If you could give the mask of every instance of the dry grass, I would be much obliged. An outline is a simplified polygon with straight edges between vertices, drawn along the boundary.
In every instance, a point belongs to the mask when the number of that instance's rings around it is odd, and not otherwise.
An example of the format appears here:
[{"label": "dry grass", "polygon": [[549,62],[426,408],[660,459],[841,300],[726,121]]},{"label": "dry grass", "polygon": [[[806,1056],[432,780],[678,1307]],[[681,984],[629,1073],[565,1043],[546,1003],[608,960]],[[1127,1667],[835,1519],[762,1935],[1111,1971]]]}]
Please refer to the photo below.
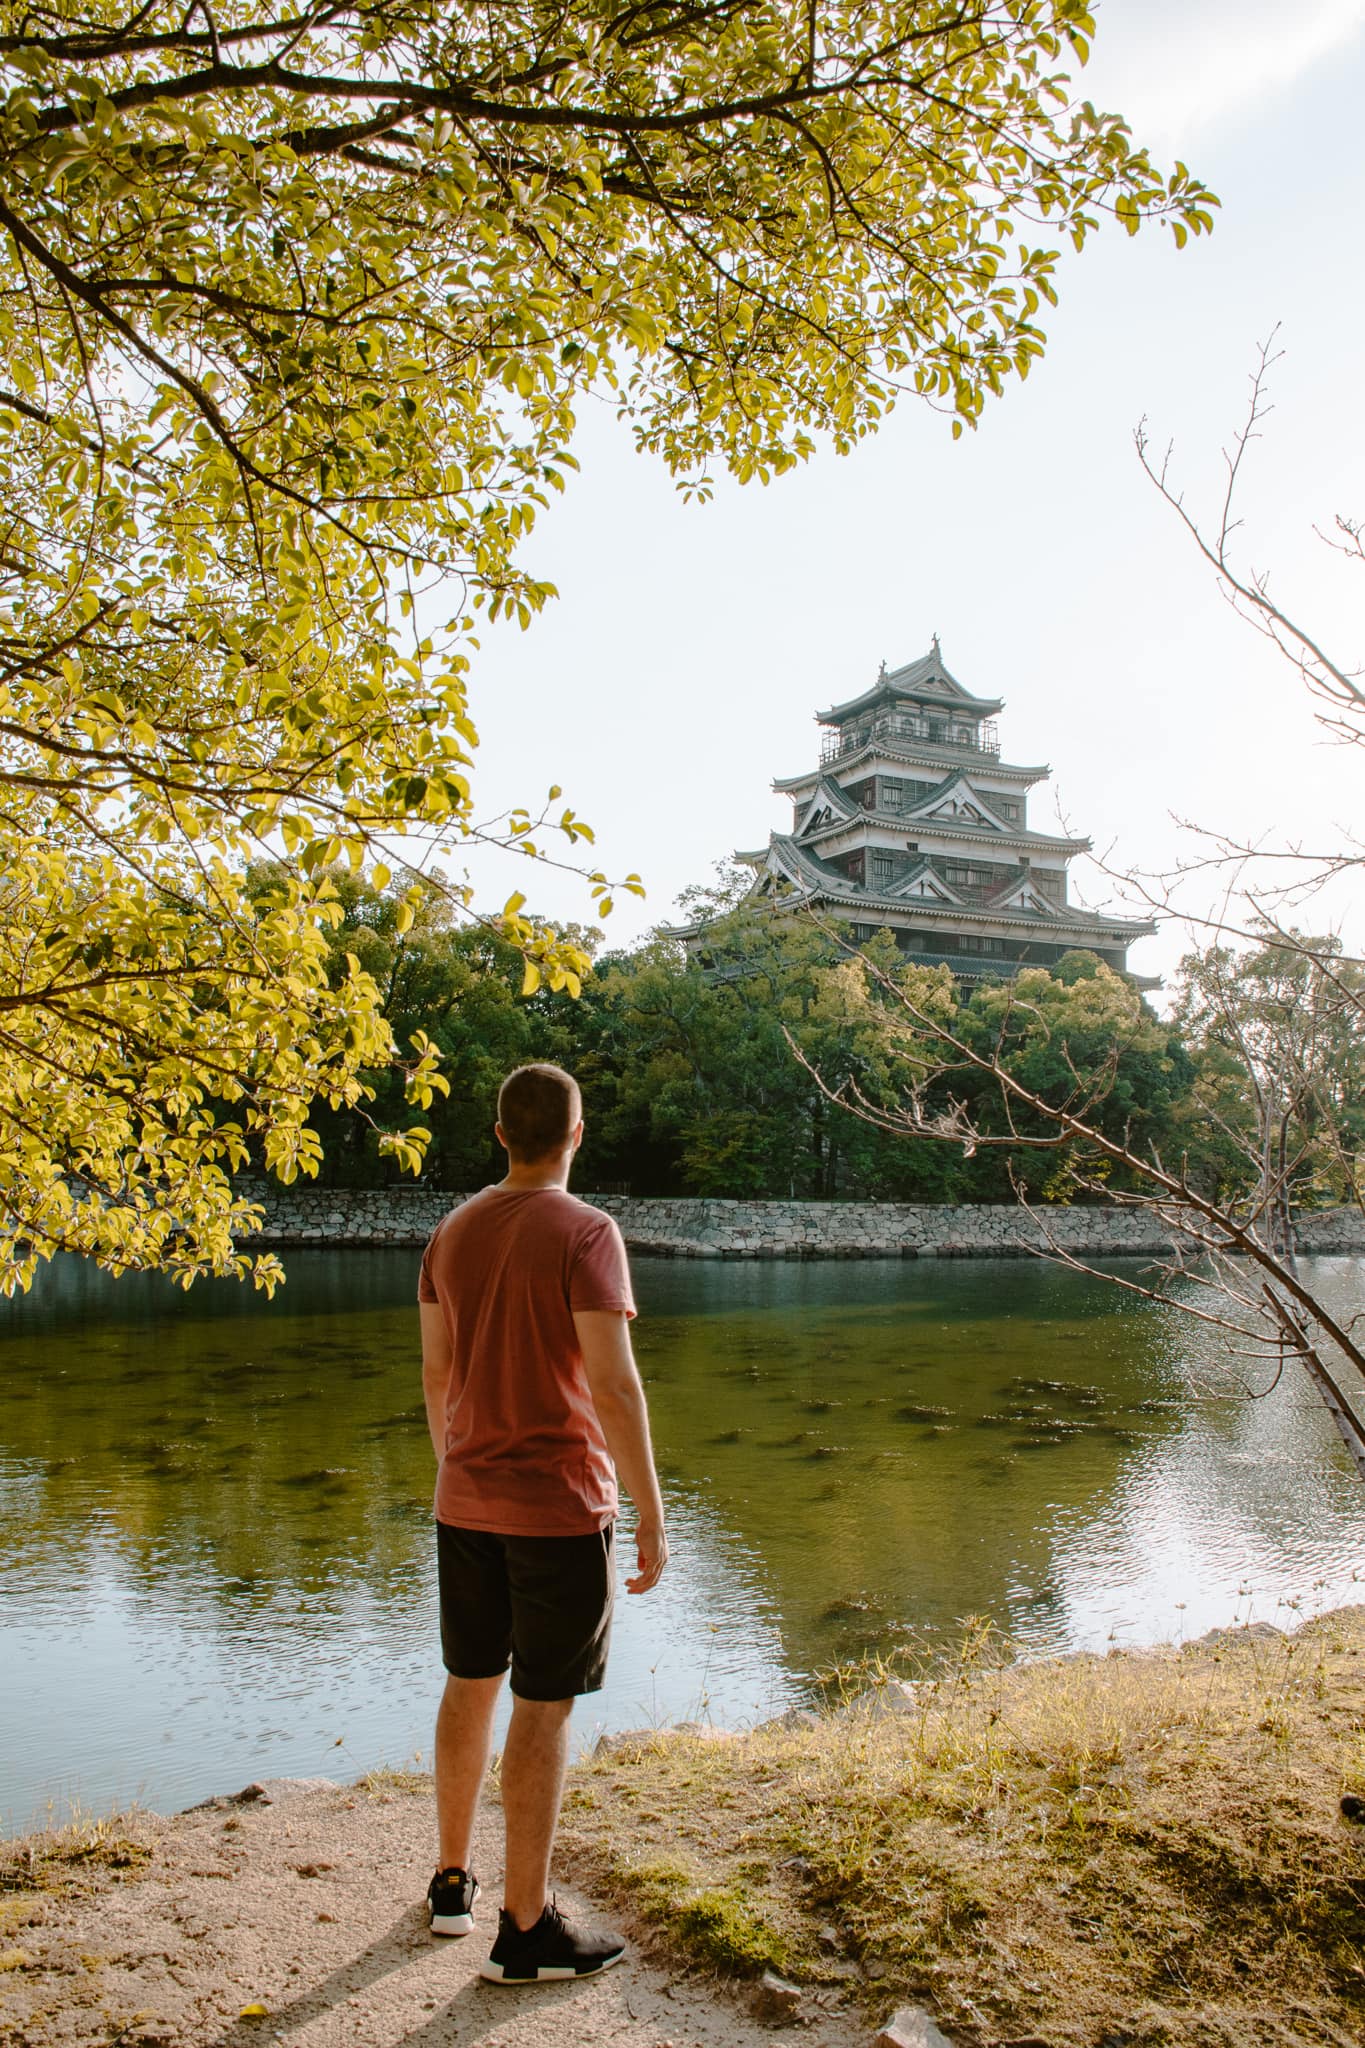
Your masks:
[{"label": "dry grass", "polygon": [[432,1782],[430,1773],[417,1767],[380,1766],[364,1774],[355,1781],[355,1789],[371,1795],[382,1796],[396,1793],[411,1794],[431,1792]]},{"label": "dry grass", "polygon": [[[925,2001],[962,2043],[1038,2042],[1073,2048],[1162,2043],[1181,2048],[1358,2048],[1365,2036],[1365,1830],[1340,1818],[1340,1795],[1365,1792],[1365,1610],[1353,1608],[1310,1624],[1290,1639],[1243,1638],[1214,1649],[992,1668],[976,1662],[897,1694],[907,1713],[843,1709],[811,1728],[762,1730],[731,1743],[652,1735],[577,1772],[565,1820],[565,1842],[579,1868],[706,1963],[745,1970],[770,1962],[814,1981],[842,1976],[882,2010],[900,1994]],[[884,1667],[873,1675],[885,1703],[898,1689]]]}]

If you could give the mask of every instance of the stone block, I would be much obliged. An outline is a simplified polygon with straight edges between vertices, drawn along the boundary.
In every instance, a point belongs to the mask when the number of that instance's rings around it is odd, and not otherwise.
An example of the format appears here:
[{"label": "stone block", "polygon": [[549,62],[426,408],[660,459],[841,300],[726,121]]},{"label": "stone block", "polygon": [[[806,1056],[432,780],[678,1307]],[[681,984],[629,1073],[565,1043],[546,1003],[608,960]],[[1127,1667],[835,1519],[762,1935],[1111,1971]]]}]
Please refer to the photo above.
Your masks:
[{"label": "stone block", "polygon": [[893,1679],[886,1680],[854,1698],[842,1711],[878,1719],[918,1714],[921,1710],[917,1687],[912,1681]]},{"label": "stone block", "polygon": [[781,1714],[759,1724],[756,1732],[762,1733],[771,1731],[790,1732],[818,1728],[821,1724],[821,1717],[811,1709],[799,1706],[790,1708]]},{"label": "stone block", "polygon": [[230,1795],[228,1803],[269,1805],[319,1792],[339,1790],[336,1781],[321,1777],[279,1777],[253,1782],[234,1795]]},{"label": "stone block", "polygon": [[592,1751],[593,1759],[604,1758],[624,1750],[637,1750],[654,1744],[659,1740],[660,1730],[651,1727],[601,1734]]},{"label": "stone block", "polygon": [[761,2019],[776,2023],[785,2022],[796,2018],[801,2008],[803,1995],[799,1987],[784,1979],[771,1970],[766,1970],[751,1994],[751,2011]]},{"label": "stone block", "polygon": [[917,2006],[906,2006],[897,2010],[876,2037],[875,2048],[954,2048],[952,2044],[925,2009]]}]

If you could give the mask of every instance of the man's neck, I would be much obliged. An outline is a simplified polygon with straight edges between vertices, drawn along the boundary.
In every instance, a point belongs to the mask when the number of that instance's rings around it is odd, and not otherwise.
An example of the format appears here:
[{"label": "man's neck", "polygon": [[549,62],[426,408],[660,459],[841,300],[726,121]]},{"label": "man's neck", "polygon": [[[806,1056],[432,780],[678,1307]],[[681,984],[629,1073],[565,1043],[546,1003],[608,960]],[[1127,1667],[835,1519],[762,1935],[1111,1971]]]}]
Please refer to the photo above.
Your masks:
[{"label": "man's neck", "polygon": [[566,1192],[573,1155],[569,1154],[524,1163],[509,1160],[507,1171],[500,1185],[506,1190],[523,1192],[544,1189],[558,1189]]}]

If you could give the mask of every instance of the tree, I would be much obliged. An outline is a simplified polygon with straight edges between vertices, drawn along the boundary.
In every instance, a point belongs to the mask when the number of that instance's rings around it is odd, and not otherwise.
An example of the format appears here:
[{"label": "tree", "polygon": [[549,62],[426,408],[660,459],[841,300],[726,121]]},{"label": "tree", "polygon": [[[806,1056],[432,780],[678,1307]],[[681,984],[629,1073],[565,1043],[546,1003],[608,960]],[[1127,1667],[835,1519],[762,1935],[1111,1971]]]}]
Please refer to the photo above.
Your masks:
[{"label": "tree", "polygon": [[[0,358],[0,871],[0,1286],[25,1285],[55,1247],[194,1274],[249,1268],[236,1243],[253,1221],[230,1176],[249,1154],[286,1179],[318,1165],[311,1106],[362,1102],[368,1073],[397,1058],[418,1111],[442,1085],[431,1046],[398,1047],[364,967],[328,976],[338,860],[418,873],[398,917],[435,885],[469,908],[448,857],[475,836],[546,858],[555,833],[569,860],[591,835],[560,798],[490,823],[474,807],[466,673],[476,620],[509,612],[525,625],[551,592],[516,560],[539,505],[565,481],[576,404],[587,391],[610,392],[641,443],[704,493],[713,463],[766,480],[824,441],[845,450],[907,390],[967,422],[1040,352],[1059,239],[1083,246],[1104,213],[1196,234],[1210,224],[1212,199],[1182,165],[1162,176],[1120,120],[1074,100],[1060,70],[1084,59],[1093,24],[1081,0],[666,1],[644,8],[517,0],[489,9],[432,0],[330,0],[273,16],[234,0],[116,5],[0,6]],[[526,956],[525,981],[575,989],[587,962],[571,940],[525,919],[519,891],[494,924]],[[424,1126],[385,1136],[400,1163],[420,1164]],[[245,875],[264,855],[279,862],[270,890],[252,892]],[[596,872],[588,885],[605,912],[612,885]]]},{"label": "tree", "polygon": [[[954,1025],[975,1051],[986,1052],[1029,1091],[1047,1101],[1088,1098],[1098,1128],[1132,1142],[1165,1141],[1196,1074],[1179,1019],[1174,1026],[1159,1019],[1131,982],[1090,954],[1078,951],[1065,955],[1052,971],[1026,967],[1011,981],[986,981],[964,1000]],[[1041,1181],[1026,1146],[978,1147],[973,1156],[972,1194],[975,1199],[1011,1200],[1021,1188],[1057,1201],[1072,1199],[1079,1155],[1047,1152]],[[1010,1109],[990,1079],[974,1068],[937,1079],[934,1094],[938,1101],[963,1099],[980,1130],[1007,1139],[1041,1128],[1018,1101]],[[1106,1189],[1130,1183],[1131,1177],[1112,1161],[1106,1170]]]},{"label": "tree", "polygon": [[[1181,961],[1174,1012],[1199,1066],[1198,1117],[1205,1130],[1214,1190],[1230,1202],[1265,1201],[1265,1230],[1280,1248],[1292,1248],[1295,1214],[1324,1204],[1360,1200],[1365,1184],[1365,967],[1344,957],[1341,940],[1333,935],[1315,936],[1289,931],[1258,946],[1217,943],[1195,951]],[[1331,963],[1330,977],[1318,964]]]},{"label": "tree", "polygon": [[[847,1083],[826,1092],[880,1130],[948,1142],[974,1153],[986,1147],[1040,1152],[1060,1161],[1066,1184],[1083,1194],[1103,1194],[1149,1213],[1172,1239],[1173,1253],[1142,1282],[1105,1272],[1101,1277],[1222,1331],[1230,1358],[1252,1356],[1270,1367],[1257,1396],[1277,1383],[1288,1359],[1300,1362],[1361,1476],[1365,1478],[1365,1348],[1358,1316],[1347,1315],[1298,1267],[1295,1213],[1328,1195],[1365,1208],[1365,961],[1347,956],[1339,937],[1304,934],[1285,919],[1343,876],[1365,872],[1365,851],[1351,837],[1315,848],[1248,847],[1202,831],[1198,851],[1173,880],[1213,872],[1225,881],[1222,910],[1194,921],[1213,940],[1183,962],[1178,1014],[1192,1033],[1200,1064],[1193,1111],[1205,1128],[1195,1149],[1111,1115],[1118,1056],[1095,1076],[1081,1072],[1064,1043],[1055,1073],[1025,1075],[1009,1060],[1006,1035],[977,1041],[883,976],[883,992],[901,1010],[912,1084],[895,1103],[875,1102]],[[1273,348],[1260,350],[1245,421],[1225,455],[1227,486],[1211,536],[1169,484],[1169,461],[1155,466],[1144,425],[1136,436],[1142,465],[1214,571],[1235,610],[1287,656],[1318,703],[1321,722],[1339,741],[1365,740],[1365,686],[1272,596],[1267,576],[1243,570],[1233,554],[1237,484],[1264,417]],[[1129,877],[1150,907],[1179,913],[1172,878]],[[1333,545],[1351,566],[1365,565],[1361,523],[1341,516]],[[946,1105],[934,1091],[966,1073],[998,1113],[983,1117],[960,1084]],[[1082,1263],[1054,1244],[1054,1254],[1072,1266]]]},{"label": "tree", "polygon": [[[543,1055],[536,1000],[520,999],[525,964],[517,947],[479,923],[459,923],[442,895],[427,893],[406,929],[400,929],[408,879],[400,874],[382,891],[344,869],[334,877],[343,920],[329,939],[329,975],[335,985],[345,984],[353,957],[376,984],[385,1021],[399,1043],[428,1042],[439,1057],[450,1094],[436,1098],[427,1118],[430,1136],[423,1155],[424,1171],[442,1187],[478,1186],[495,1168],[499,1152],[493,1133],[498,1085],[510,1067]],[[323,1154],[320,1169],[329,1184],[374,1186],[399,1175],[401,1163],[386,1153],[385,1138],[404,1127],[408,1117],[402,1071],[384,1061],[363,1075],[369,1098],[353,1106],[316,1106],[309,1120]],[[573,932],[568,936],[587,955],[598,935]]]},{"label": "tree", "polygon": [[[1165,1137],[1190,1086],[1193,1068],[1175,1029],[1156,1018],[1129,984],[1082,954],[1023,978],[1026,1001],[997,983],[964,992],[947,971],[906,960],[885,933],[856,953],[848,933],[767,907],[746,906],[716,919],[694,958],[666,937],[598,962],[577,1003],[548,997],[542,1051],[571,1065],[583,1083],[587,1121],[584,1173],[629,1182],[637,1192],[790,1198],[945,1202],[1008,1200],[1020,1161],[986,1148],[966,1158],[935,1144],[900,1143],[829,1100],[830,1084],[852,1088],[860,1101],[893,1106],[913,1052],[881,979],[974,1044],[996,1044],[1013,1069],[1035,1080],[1049,1076],[1063,1058],[1107,1093],[1110,1117]],[[943,1110],[971,1084],[971,1074],[934,1075],[935,1100]],[[990,1091],[978,1089],[974,1112],[989,1122]],[[931,1048],[926,1075],[942,1064]]]}]

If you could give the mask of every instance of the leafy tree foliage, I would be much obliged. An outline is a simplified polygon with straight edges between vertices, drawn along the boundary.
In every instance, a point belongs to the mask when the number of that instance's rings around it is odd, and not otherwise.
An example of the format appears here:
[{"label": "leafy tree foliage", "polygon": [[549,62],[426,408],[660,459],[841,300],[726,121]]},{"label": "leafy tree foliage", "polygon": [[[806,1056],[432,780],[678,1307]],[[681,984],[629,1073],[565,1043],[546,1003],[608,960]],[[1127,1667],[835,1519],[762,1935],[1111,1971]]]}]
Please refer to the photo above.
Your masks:
[{"label": "leafy tree foliage", "polygon": [[1365,967],[1343,955],[1340,939],[1287,932],[1248,948],[1220,942],[1185,956],[1177,982],[1175,1016],[1197,1063],[1187,1138],[1188,1156],[1203,1189],[1221,1201],[1238,1203],[1259,1187],[1271,1185],[1284,1212],[1361,1199],[1365,1192]]},{"label": "leafy tree foliage", "polygon": [[[69,1244],[115,1264],[244,1271],[231,1170],[250,1153],[286,1179],[318,1166],[312,1106],[354,1107],[385,1060],[402,1057],[410,1107],[429,1112],[440,1081],[431,1045],[399,1046],[360,954],[338,974],[328,938],[347,913],[331,872],[339,859],[439,872],[441,853],[480,833],[540,855],[548,831],[575,845],[590,835],[560,800],[485,828],[473,804],[466,666],[478,616],[530,618],[550,592],[516,561],[537,510],[565,480],[576,404],[588,389],[612,392],[640,441],[701,492],[715,464],[766,480],[826,440],[846,449],[906,390],[948,408],[958,429],[1038,355],[1060,240],[1083,246],[1103,215],[1168,222],[1178,240],[1209,225],[1211,199],[1182,166],[1163,176],[1118,119],[1074,102],[1058,71],[1083,57],[1093,24],[1081,0],[723,0],[714,5],[337,0],[275,15],[242,0],[0,4],[0,471],[5,509],[0,537],[0,1285],[27,1284],[39,1256]],[[573,990],[588,962],[570,936],[530,923],[514,895],[500,927],[525,955],[525,981]],[[384,1144],[402,1165],[420,1164],[427,1128],[385,1126]],[[284,852],[269,890],[247,886],[249,864]]]},{"label": "leafy tree foliage", "polygon": [[938,1176],[939,1155],[917,1162],[828,1105],[808,1071],[793,1057],[787,1034],[808,1057],[859,1075],[869,1085],[888,1085],[890,1057],[883,1016],[868,999],[865,973],[810,925],[754,922],[737,915],[716,929],[705,964],[686,960],[674,942],[659,940],[629,958],[607,962],[585,991],[584,1010],[601,1009],[615,1055],[590,1075],[586,1106],[590,1117],[606,1108],[607,1178],[628,1179],[636,1190],[724,1196],[765,1195],[816,1199],[891,1193]]},{"label": "leafy tree foliage", "polygon": [[[912,994],[916,1010],[1002,1058],[1029,1086],[1059,1097],[1085,1093],[1115,1133],[1165,1135],[1188,1101],[1194,1068],[1174,1028],[1157,1019],[1130,984],[1081,952],[1058,965],[963,993],[947,969],[908,964],[885,933],[852,957],[835,934],[803,919],[755,918],[737,910],[717,920],[702,958],[664,937],[597,960],[577,999],[544,987],[523,999],[521,954],[505,940],[456,925],[440,903],[424,903],[408,931],[396,929],[402,882],[381,891],[350,875],[336,878],[345,918],[332,941],[334,976],[344,979],[349,955],[373,978],[395,1029],[436,1047],[452,1092],[432,1107],[427,1169],[439,1186],[474,1187],[503,1171],[491,1130],[501,1076],[522,1059],[552,1058],[573,1070],[583,1088],[587,1130],[576,1182],[587,1189],[626,1184],[636,1193],[957,1202],[1012,1199],[1012,1170],[1034,1180],[1036,1192],[1064,1193],[1066,1162],[983,1148],[976,1152],[884,1131],[827,1098],[847,1081],[864,1101],[894,1104],[909,1078],[933,1073],[933,1103],[941,1113],[962,1101],[975,1119],[999,1122],[998,1097],[969,1071],[943,1070],[939,1041],[910,1030],[877,989],[878,970]],[[366,1108],[319,1114],[329,1182],[372,1185],[386,1171],[378,1142],[404,1116],[401,1083],[382,1067],[365,1077],[374,1094]],[[590,953],[600,934],[573,934]]]},{"label": "leafy tree foliage", "polygon": [[[977,1052],[990,1052],[1026,1089],[1048,1103],[1087,1101],[1093,1128],[1142,1150],[1152,1139],[1162,1140],[1189,1095],[1195,1068],[1176,1028],[1158,1018],[1133,985],[1087,952],[1066,954],[1053,971],[1026,969],[1010,982],[986,983],[963,1004],[956,1025],[965,1043]],[[983,1148],[975,1155],[974,1194],[981,1199],[1009,1200],[1017,1187],[1047,1198],[1072,1200],[1079,1151],[1070,1147],[1053,1154],[1029,1154],[1022,1146],[1016,1155]],[[984,1134],[1042,1132],[1046,1123],[1009,1104],[987,1075],[957,1076],[950,1071],[939,1078],[936,1092],[967,1103],[975,1126]],[[925,1044],[923,1057],[933,1060],[932,1044]],[[1127,1185],[1121,1172],[1114,1185]]]},{"label": "leafy tree foliage", "polygon": [[[458,921],[443,896],[429,893],[418,902],[410,924],[403,919],[407,878],[399,877],[380,891],[362,877],[341,869],[332,877],[343,916],[329,942],[331,981],[344,986],[354,960],[375,985],[385,1018],[398,1043],[428,1043],[438,1058],[450,1092],[432,1101],[423,1165],[445,1185],[479,1185],[493,1173],[499,1152],[492,1131],[497,1087],[509,1068],[539,1056],[537,1004],[521,999],[524,959],[513,943],[480,925]],[[401,1174],[401,1164],[386,1141],[407,1122],[406,1084],[401,1066],[383,1060],[364,1073],[367,1096],[355,1106],[318,1105],[310,1121],[320,1141],[331,1185],[376,1186]]]}]

